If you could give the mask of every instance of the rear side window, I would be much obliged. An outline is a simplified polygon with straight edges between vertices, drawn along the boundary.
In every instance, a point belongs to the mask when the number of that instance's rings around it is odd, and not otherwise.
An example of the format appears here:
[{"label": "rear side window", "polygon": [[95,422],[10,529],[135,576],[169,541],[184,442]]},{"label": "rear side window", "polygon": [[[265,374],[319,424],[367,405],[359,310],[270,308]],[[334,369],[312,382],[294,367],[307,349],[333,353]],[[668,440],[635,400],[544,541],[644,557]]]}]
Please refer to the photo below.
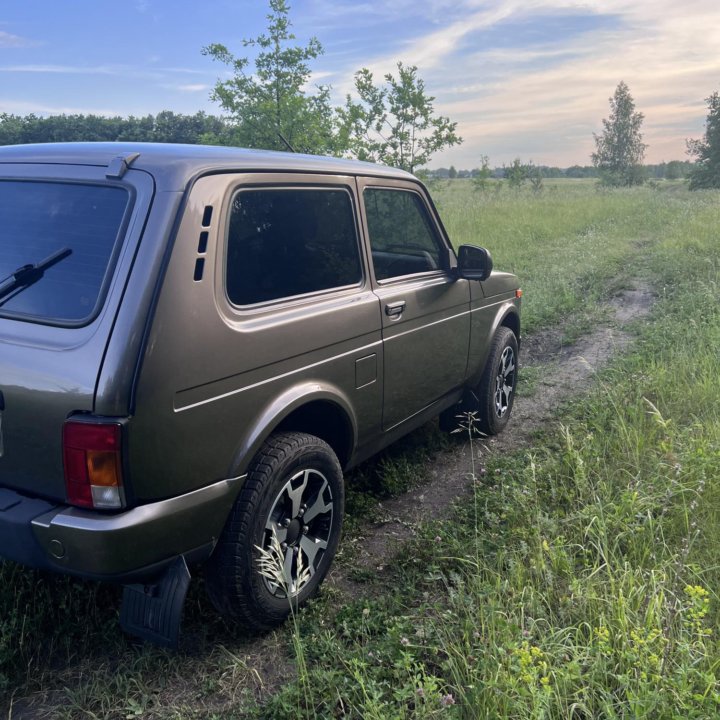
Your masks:
[{"label": "rear side window", "polygon": [[351,198],[347,191],[340,189],[265,188],[238,190],[232,201],[227,248],[226,283],[228,297],[234,305],[247,305],[359,284],[362,274],[355,220]]},{"label": "rear side window", "polygon": [[[102,301],[129,198],[128,192],[120,187],[50,182],[22,181],[0,181],[0,314],[44,323],[79,325],[87,322],[94,316]],[[24,266],[39,264],[54,256],[60,257],[41,272],[23,271]]]}]

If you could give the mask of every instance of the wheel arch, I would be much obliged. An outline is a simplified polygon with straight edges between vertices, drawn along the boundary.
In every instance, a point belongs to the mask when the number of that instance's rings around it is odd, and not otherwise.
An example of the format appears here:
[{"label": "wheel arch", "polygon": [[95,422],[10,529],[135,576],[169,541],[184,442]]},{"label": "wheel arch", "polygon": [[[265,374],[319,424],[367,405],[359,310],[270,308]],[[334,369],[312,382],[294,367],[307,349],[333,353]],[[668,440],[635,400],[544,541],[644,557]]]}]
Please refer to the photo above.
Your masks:
[{"label": "wheel arch", "polygon": [[493,329],[493,336],[499,326],[507,327],[515,334],[518,344],[518,349],[520,346],[520,318],[519,314],[514,307],[511,306],[501,318],[500,322]]},{"label": "wheel arch", "polygon": [[514,334],[520,348],[520,330],[521,326],[519,308],[516,301],[508,301],[499,306],[493,317],[492,322],[483,330],[482,341],[477,341],[474,360],[469,368],[469,374],[466,383],[469,388],[475,386],[479,381],[487,361],[490,346],[499,328],[507,326]]},{"label": "wheel arch", "polygon": [[231,472],[237,474],[244,473],[267,438],[275,432],[292,431],[309,433],[323,440],[332,448],[342,467],[346,466],[352,455],[357,442],[357,422],[349,402],[338,388],[316,383],[307,383],[287,390],[260,411],[250,430],[239,442],[233,457]]},{"label": "wheel arch", "polygon": [[348,413],[335,401],[328,399],[313,399],[299,406],[282,419],[272,432],[287,431],[307,432],[325,441],[334,451],[342,467],[350,460],[354,446],[354,429]]}]

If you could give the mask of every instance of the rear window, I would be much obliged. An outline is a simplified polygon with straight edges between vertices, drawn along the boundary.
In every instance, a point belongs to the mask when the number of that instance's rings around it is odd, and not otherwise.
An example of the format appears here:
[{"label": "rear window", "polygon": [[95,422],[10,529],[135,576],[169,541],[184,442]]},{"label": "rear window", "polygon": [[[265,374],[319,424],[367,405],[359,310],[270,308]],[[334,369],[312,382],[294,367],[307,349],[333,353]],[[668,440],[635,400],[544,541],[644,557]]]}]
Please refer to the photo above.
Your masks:
[{"label": "rear window", "polygon": [[[112,186],[30,181],[0,181],[0,314],[44,323],[78,325],[88,322],[96,313],[102,301],[129,197],[125,189]],[[40,273],[19,273],[17,286],[13,288],[13,277],[23,266],[41,263],[54,255],[60,258]]]}]

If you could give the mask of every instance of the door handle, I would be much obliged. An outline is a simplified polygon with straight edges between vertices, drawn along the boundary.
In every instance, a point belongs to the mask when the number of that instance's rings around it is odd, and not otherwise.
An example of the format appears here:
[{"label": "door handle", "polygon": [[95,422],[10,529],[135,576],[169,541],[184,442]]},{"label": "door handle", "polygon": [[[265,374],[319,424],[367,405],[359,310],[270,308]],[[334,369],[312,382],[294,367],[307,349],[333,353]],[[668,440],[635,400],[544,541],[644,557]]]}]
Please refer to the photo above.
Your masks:
[{"label": "door handle", "polygon": [[385,307],[385,314],[390,317],[397,317],[401,315],[405,309],[406,305],[406,301],[396,301],[398,302],[388,303]]}]

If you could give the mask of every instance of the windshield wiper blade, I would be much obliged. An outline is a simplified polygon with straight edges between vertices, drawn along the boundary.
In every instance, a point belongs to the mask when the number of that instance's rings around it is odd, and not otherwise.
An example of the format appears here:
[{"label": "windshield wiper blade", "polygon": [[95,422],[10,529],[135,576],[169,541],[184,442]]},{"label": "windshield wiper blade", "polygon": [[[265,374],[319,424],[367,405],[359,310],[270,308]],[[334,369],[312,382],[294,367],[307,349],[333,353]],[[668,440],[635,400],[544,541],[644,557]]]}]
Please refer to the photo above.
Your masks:
[{"label": "windshield wiper blade", "polygon": [[25,288],[33,284],[42,278],[46,270],[66,258],[72,253],[71,249],[67,247],[57,251],[38,263],[32,264],[27,264],[22,266],[6,277],[0,280],[0,299],[4,298],[21,288]]}]

